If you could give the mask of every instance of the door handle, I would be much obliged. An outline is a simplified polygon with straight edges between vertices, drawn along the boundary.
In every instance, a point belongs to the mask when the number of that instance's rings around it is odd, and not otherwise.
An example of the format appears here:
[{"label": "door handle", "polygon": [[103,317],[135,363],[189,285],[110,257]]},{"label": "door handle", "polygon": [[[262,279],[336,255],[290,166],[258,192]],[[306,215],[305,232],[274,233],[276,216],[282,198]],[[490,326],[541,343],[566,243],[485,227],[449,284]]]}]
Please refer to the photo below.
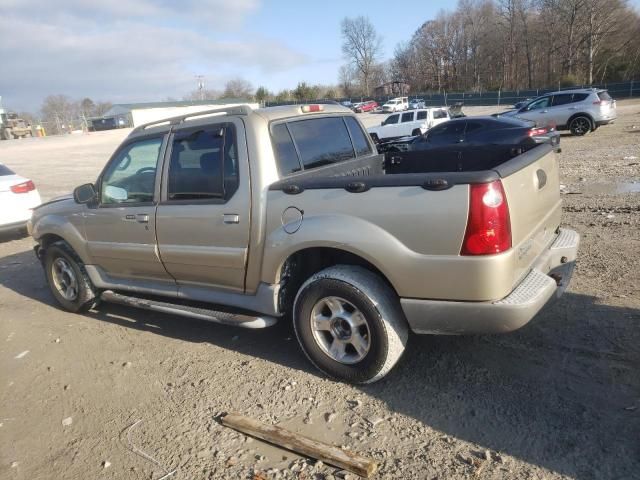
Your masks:
[{"label": "door handle", "polygon": [[137,218],[138,223],[148,223],[149,221],[149,215],[147,214],[139,214],[138,213]]},{"label": "door handle", "polygon": [[224,214],[223,217],[223,222],[226,224],[238,224],[239,222],[239,215],[237,214]]}]

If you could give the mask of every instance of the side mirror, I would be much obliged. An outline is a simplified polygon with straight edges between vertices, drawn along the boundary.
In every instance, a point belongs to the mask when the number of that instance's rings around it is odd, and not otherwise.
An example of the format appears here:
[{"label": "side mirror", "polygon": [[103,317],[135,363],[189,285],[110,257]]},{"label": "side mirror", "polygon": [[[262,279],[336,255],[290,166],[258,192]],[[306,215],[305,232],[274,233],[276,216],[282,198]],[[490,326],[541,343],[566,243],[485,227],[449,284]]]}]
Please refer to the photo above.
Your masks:
[{"label": "side mirror", "polygon": [[89,183],[79,186],[74,189],[73,196],[76,203],[81,204],[86,204],[96,199],[97,195],[94,185]]}]

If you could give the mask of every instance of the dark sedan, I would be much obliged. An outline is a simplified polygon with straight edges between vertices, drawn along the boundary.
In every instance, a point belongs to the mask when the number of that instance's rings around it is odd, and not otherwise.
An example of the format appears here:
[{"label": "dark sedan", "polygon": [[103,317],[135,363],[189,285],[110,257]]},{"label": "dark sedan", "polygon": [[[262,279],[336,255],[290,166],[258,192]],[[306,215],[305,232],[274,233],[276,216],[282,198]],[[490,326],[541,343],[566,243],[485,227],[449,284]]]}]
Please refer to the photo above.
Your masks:
[{"label": "dark sedan", "polygon": [[526,121],[515,118],[487,117],[466,117],[451,120],[438,125],[420,136],[408,137],[378,145],[379,152],[431,150],[440,152],[443,156],[457,158],[466,154],[481,155],[488,151],[494,154],[499,151],[509,152],[514,156],[524,152],[541,143],[549,143],[559,152],[560,135],[553,129],[536,127],[533,122]]}]

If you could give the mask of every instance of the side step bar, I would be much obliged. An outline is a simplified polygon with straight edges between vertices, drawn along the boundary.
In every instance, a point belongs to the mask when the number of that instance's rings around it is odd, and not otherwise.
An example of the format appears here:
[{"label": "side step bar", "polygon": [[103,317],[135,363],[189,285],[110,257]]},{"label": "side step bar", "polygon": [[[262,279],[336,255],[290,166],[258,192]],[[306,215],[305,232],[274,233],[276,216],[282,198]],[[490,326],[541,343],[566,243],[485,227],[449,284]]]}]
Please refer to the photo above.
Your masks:
[{"label": "side step bar", "polygon": [[150,300],[121,294],[109,290],[103,291],[100,297],[102,301],[133,307],[145,309],[158,312],[189,317],[221,324],[235,326],[252,329],[265,328],[273,325],[277,322],[276,318],[268,316],[262,316],[258,317],[242,314],[237,314],[187,306],[154,300]]}]

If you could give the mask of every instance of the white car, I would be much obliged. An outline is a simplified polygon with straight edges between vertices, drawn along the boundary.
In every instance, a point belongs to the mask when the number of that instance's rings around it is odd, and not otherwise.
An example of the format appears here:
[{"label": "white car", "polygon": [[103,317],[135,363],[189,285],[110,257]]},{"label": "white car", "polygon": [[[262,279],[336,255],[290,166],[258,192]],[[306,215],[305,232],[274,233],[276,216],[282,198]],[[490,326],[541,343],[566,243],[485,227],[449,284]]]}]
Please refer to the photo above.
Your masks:
[{"label": "white car", "polygon": [[41,204],[41,198],[33,182],[28,179],[15,174],[12,170],[0,163],[0,232],[17,230],[25,227],[27,222],[31,217],[33,209]]},{"label": "white car", "polygon": [[433,108],[412,110],[402,113],[392,114],[383,121],[380,126],[368,128],[368,132],[375,142],[393,139],[406,136],[412,136],[424,134],[429,129],[437,125],[450,119],[448,108],[443,107],[441,108]]},{"label": "white car", "polygon": [[409,109],[408,97],[399,97],[392,99],[385,103],[382,108],[383,112],[390,113],[400,111],[405,111]]}]

